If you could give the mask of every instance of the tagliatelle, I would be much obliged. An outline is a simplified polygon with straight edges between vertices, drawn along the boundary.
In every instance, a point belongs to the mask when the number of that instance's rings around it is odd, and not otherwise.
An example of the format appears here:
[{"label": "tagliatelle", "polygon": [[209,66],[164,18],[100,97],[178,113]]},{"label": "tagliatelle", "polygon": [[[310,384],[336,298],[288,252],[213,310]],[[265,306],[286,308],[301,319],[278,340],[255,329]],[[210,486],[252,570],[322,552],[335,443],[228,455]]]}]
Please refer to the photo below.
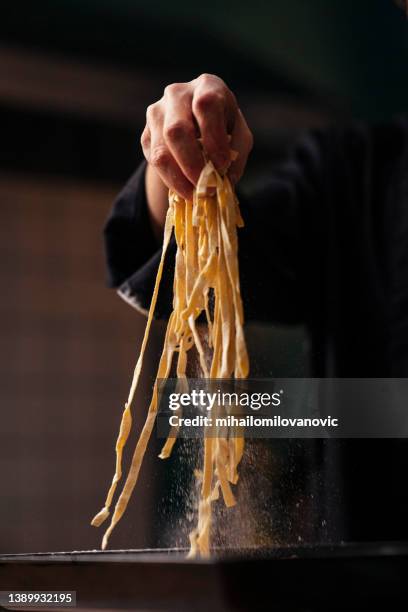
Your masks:
[{"label": "tagliatelle", "polygon": [[[92,519],[92,525],[99,526],[108,518],[114,494],[122,473],[122,452],[128,438],[132,425],[131,409],[140,376],[145,351],[156,304],[166,251],[173,231],[177,245],[173,291],[173,310],[170,316],[147,417],[136,446],[127,478],[115,507],[110,525],[103,538],[102,549],[106,548],[110,534],[124,513],[137,480],[147,445],[153,429],[158,409],[158,380],[168,378],[175,352],[177,355],[177,376],[182,387],[187,384],[186,372],[188,353],[192,347],[196,348],[203,377],[212,379],[225,378],[244,378],[248,376],[249,364],[243,328],[243,312],[239,281],[237,227],[243,227],[238,201],[228,178],[219,175],[209,160],[203,168],[192,201],[184,200],[173,192],[169,191],[169,206],[166,218],[162,253],[140,354],[136,365],[129,395],[123,414],[116,446],[116,470],[103,509]],[[211,505],[221,494],[227,507],[233,506],[236,502],[231,486],[238,482],[238,467],[244,451],[244,440],[242,432],[234,435],[223,430],[214,432],[204,438],[204,466],[199,476],[202,480],[197,525],[190,535],[190,555],[208,556],[210,551]],[[205,350],[195,321],[203,314],[208,328],[208,350]],[[159,457],[164,459],[170,456],[177,434],[177,429],[173,427]],[[209,350],[212,358],[206,359]]]}]

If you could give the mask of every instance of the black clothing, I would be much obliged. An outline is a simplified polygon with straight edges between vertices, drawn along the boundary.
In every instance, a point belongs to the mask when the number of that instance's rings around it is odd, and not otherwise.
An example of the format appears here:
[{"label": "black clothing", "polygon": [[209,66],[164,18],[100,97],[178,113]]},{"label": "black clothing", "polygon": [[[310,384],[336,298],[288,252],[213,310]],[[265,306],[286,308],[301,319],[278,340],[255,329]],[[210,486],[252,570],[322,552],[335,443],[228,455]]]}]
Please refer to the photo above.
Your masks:
[{"label": "black clothing", "polygon": [[[392,124],[371,128],[363,125],[311,134],[303,139],[287,163],[271,170],[270,179],[252,194],[239,196],[245,227],[239,231],[240,276],[246,320],[292,323],[304,323],[310,332],[314,375],[338,377],[382,377],[408,375],[408,122],[402,119]],[[122,296],[148,310],[160,254],[148,221],[144,187],[144,164],[132,177],[117,199],[105,229],[106,247],[110,286],[119,287]],[[169,254],[156,312],[157,317],[168,317],[171,306],[172,273],[175,249],[174,241]]]},{"label": "black clothing", "polygon": [[[322,377],[408,377],[408,121],[401,119],[389,125],[372,127],[363,124],[344,129],[331,129],[304,137],[286,164],[271,169],[269,180],[252,194],[239,196],[245,227],[239,231],[240,278],[246,319],[287,323],[304,323],[311,335],[313,376]],[[319,440],[313,447],[313,441],[304,440],[298,446],[305,457],[316,449],[320,455],[322,500],[338,475],[342,490],[337,511],[345,525],[339,528],[340,537],[351,539],[408,539],[408,495],[403,476],[408,466],[407,440]],[[144,187],[144,168],[142,164],[119,196],[105,228],[106,247],[110,286],[118,287],[120,295],[143,309],[148,309],[160,254],[148,221]],[[168,259],[156,314],[165,318],[170,312],[174,245]],[[327,517],[332,517],[334,503],[325,505]]]}]

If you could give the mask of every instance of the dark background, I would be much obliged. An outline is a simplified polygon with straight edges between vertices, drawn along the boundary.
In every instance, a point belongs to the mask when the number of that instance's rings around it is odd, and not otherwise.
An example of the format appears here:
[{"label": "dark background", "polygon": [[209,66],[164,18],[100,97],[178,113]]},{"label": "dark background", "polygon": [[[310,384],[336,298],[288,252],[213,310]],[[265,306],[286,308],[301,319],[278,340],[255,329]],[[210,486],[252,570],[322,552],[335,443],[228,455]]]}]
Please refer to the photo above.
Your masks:
[{"label": "dark background", "polygon": [[[1,316],[0,391],[1,412],[0,443],[1,510],[0,515],[0,552],[97,548],[100,535],[88,525],[90,517],[100,508],[113,471],[116,432],[145,320],[104,287],[105,277],[101,233],[112,199],[142,157],[139,144],[146,106],[160,97],[168,82],[190,80],[202,72],[213,72],[224,78],[235,93],[254,133],[256,143],[245,180],[247,186],[283,156],[300,131],[334,122],[387,120],[407,110],[408,25],[402,12],[389,0],[281,0],[190,3],[186,1],[79,0],[24,2],[17,0],[2,7],[0,22],[0,229]],[[134,501],[112,540],[114,548],[162,544],[167,512],[160,486],[174,476],[175,464],[159,466],[151,450]],[[304,331],[253,326],[248,332],[254,374],[297,375],[307,372]],[[140,396],[147,397],[159,345],[161,325],[155,327]]]}]

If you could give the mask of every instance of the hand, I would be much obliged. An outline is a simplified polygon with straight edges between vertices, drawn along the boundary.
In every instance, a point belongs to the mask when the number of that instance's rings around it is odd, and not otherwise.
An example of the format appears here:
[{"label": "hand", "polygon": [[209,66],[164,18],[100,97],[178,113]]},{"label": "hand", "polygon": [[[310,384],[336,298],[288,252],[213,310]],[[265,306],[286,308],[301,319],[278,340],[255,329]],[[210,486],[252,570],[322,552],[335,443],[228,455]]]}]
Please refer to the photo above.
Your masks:
[{"label": "hand", "polygon": [[[146,181],[148,202],[153,221],[162,225],[163,217],[163,193],[164,187],[173,189],[184,198],[190,199],[204,164],[203,154],[198,138],[202,138],[202,145],[219,172],[227,172],[234,185],[242,176],[253,142],[253,137],[238,106],[234,95],[219,77],[209,74],[203,74],[190,82],[170,84],[166,87],[162,98],[147,108],[147,122],[141,138],[141,142],[144,154],[149,164]],[[231,148],[239,153],[237,159],[231,163],[229,152]],[[156,185],[158,178],[162,184]]]}]

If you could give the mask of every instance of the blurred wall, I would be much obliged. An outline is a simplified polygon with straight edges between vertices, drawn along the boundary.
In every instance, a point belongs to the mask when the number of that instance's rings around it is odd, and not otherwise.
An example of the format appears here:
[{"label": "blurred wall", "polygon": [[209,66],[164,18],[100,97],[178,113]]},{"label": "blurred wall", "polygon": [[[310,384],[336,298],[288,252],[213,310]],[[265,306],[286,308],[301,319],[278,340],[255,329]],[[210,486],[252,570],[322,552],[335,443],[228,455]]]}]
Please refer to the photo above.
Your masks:
[{"label": "blurred wall", "polygon": [[[81,7],[82,12],[88,10],[111,11],[131,18],[137,11],[150,15],[176,29],[181,22],[185,31],[199,24],[212,33],[210,41],[220,39],[228,45],[244,50],[256,64],[277,68],[315,89],[342,99],[353,115],[374,120],[405,111],[408,105],[408,89],[406,77],[406,68],[408,60],[408,23],[402,12],[392,0],[264,0],[218,2],[214,0],[196,4],[183,0],[157,0],[154,4],[146,2],[103,0],[70,0],[60,4]],[[171,35],[163,40],[152,39],[145,52],[151,62],[157,55],[156,46],[167,46],[170,52],[174,41],[168,40]],[[219,57],[218,66],[223,61]]]},{"label": "blurred wall", "polygon": [[[103,286],[104,265],[101,247],[101,230],[114,193],[113,188],[63,180],[1,175],[0,194],[2,221],[0,228],[0,267],[2,283],[2,298],[0,302],[0,396],[2,416],[0,431],[0,469],[2,486],[0,552],[11,552],[96,548],[102,535],[89,526],[90,518],[100,509],[114,470],[114,448],[121,410],[128,391],[133,364],[136,360],[144,319]],[[137,521],[129,521],[116,539],[117,546],[146,545],[150,543],[152,524],[147,520],[149,483],[143,476],[149,473],[149,461],[142,473],[143,504],[136,502]],[[148,391],[146,384],[150,379],[157,346],[153,335],[137,406],[140,412],[135,421],[138,426]]]}]

